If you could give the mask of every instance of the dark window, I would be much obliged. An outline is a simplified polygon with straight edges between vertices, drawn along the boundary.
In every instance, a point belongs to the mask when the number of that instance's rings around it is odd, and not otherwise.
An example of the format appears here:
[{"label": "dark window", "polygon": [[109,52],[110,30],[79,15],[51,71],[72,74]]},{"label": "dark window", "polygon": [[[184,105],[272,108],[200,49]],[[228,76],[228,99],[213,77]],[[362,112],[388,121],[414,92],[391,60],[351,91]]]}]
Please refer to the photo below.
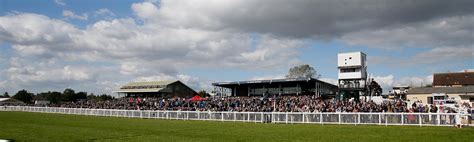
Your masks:
[{"label": "dark window", "polygon": [[433,104],[433,97],[428,97],[427,100],[428,100],[428,104]]},{"label": "dark window", "polygon": [[341,73],[350,72],[356,72],[357,71],[356,68],[348,68],[344,69],[341,69],[340,71]]}]

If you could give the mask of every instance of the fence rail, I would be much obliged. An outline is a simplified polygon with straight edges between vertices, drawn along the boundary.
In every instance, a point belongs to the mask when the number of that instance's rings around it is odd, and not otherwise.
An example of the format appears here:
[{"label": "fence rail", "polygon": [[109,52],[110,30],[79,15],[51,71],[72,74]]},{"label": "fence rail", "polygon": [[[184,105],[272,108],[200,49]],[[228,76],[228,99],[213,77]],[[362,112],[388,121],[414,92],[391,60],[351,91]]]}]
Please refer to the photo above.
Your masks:
[{"label": "fence rail", "polygon": [[302,123],[329,124],[342,124],[361,125],[365,124],[378,125],[406,125],[429,126],[451,126],[455,125],[457,117],[458,113],[346,113],[324,112],[319,113],[299,112],[221,112],[199,111],[162,111],[140,110],[128,110],[106,109],[67,108],[51,107],[8,106],[1,106],[0,111],[16,111],[65,114],[86,115],[98,116],[115,117],[138,118],[161,119],[192,120],[228,121],[252,122],[259,123],[287,123],[285,124]]}]

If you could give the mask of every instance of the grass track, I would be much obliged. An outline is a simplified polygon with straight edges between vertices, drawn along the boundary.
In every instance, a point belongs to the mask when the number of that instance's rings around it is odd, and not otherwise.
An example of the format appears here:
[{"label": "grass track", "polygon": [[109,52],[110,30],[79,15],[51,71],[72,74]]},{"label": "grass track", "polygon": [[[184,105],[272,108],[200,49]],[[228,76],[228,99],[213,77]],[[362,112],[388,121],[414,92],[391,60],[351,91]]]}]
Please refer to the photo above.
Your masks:
[{"label": "grass track", "polygon": [[0,139],[12,139],[18,141],[168,141],[270,141],[359,141],[363,142],[374,141],[378,142],[399,141],[457,141],[474,142],[474,128],[469,128],[459,129],[451,127],[434,127],[400,126],[341,125],[297,124],[270,124],[234,122],[192,121],[126,118],[103,117],[55,114],[20,112],[0,112]]}]

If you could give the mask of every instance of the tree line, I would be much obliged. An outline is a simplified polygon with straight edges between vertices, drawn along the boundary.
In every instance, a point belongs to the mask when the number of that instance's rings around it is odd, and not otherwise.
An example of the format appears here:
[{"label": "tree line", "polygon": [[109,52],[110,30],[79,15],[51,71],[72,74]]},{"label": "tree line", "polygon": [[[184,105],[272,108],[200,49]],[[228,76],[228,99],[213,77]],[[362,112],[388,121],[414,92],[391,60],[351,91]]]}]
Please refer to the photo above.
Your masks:
[{"label": "tree line", "polygon": [[[48,101],[52,104],[57,104],[63,102],[75,102],[81,100],[94,100],[101,101],[110,100],[114,99],[114,97],[106,94],[98,95],[96,95],[92,93],[88,94],[87,92],[77,92],[72,89],[68,88],[61,92],[55,91],[51,91],[43,92],[35,94],[28,91],[24,89],[19,91],[14,95],[11,97],[13,98],[28,104],[32,104],[36,101]],[[8,98],[11,96],[6,91],[3,96],[0,96],[0,98]]]}]

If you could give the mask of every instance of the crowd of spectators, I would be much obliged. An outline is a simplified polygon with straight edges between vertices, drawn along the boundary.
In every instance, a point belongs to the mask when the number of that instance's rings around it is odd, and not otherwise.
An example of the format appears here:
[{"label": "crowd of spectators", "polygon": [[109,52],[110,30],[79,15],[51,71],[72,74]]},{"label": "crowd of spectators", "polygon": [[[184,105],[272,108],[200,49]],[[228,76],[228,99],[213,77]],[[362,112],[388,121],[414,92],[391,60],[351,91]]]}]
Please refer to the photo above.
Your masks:
[{"label": "crowd of spectators", "polygon": [[431,113],[440,112],[455,112],[455,109],[439,107],[432,105],[425,105],[416,102],[410,105],[400,100],[396,101],[385,101],[381,103],[376,103],[372,101],[342,101],[334,99],[325,100],[315,96],[272,96],[270,97],[211,97],[198,101],[194,101],[190,99],[176,97],[174,98],[164,98],[148,97],[142,98],[138,97],[134,98],[127,98],[127,97],[104,101],[82,100],[75,102],[70,102],[53,105],[57,107],[78,108],[105,109],[147,110],[170,110],[193,111],[226,111],[249,112],[433,112]]}]

